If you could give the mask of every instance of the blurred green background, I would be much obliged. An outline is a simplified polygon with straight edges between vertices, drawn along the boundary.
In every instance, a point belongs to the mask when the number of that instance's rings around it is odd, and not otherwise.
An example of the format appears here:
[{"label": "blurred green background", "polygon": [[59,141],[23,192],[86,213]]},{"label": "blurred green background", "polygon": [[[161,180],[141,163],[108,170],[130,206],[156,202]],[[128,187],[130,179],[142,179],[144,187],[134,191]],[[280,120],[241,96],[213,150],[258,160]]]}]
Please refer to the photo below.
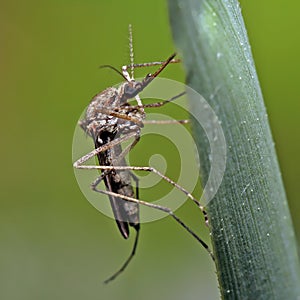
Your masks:
[{"label": "blurred green background", "polygon": [[[134,260],[125,273],[114,282],[106,286],[101,283],[117,269],[127,256],[134,240],[124,241],[112,220],[101,214],[86,201],[79,189],[73,173],[71,156],[73,131],[79,116],[94,94],[120,81],[119,77],[111,72],[96,68],[102,64],[112,64],[117,67],[128,62],[128,45],[127,26],[132,23],[134,31],[135,61],[140,62],[164,59],[174,50],[168,22],[167,7],[165,1],[61,1],[13,0],[0,2],[1,71],[0,80],[2,99],[1,135],[2,143],[1,150],[0,269],[0,299],[207,299],[218,299],[218,293],[214,267],[205,251],[169,218],[143,225],[138,252]],[[298,213],[300,206],[298,199],[300,173],[299,100],[300,39],[297,33],[300,27],[299,11],[300,3],[295,1],[243,1],[241,4],[271,124],[297,237],[300,238],[300,220]],[[187,204],[177,212],[208,241],[207,234],[194,206]],[[184,74],[179,65],[167,70],[162,76],[184,81]]]}]

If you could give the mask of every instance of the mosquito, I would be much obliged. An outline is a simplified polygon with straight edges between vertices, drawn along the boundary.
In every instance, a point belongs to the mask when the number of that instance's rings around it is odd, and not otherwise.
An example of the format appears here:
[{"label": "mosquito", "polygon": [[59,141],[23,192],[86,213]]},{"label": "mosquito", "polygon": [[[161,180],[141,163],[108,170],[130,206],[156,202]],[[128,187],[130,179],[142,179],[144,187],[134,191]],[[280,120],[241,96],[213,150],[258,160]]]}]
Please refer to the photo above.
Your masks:
[{"label": "mosquito", "polygon": [[[172,180],[151,166],[130,166],[126,165],[125,157],[140,140],[141,130],[147,122],[145,109],[164,106],[182,96],[185,92],[179,94],[167,100],[149,104],[143,104],[139,95],[170,63],[178,63],[180,59],[175,59],[176,53],[172,54],[164,61],[134,64],[133,55],[132,30],[129,24],[129,43],[131,64],[123,66],[121,71],[110,65],[103,65],[102,68],[110,68],[122,76],[125,81],[117,88],[111,86],[93,97],[86,111],[84,119],[79,122],[80,127],[94,140],[95,149],[78,159],[73,165],[77,169],[101,170],[101,175],[92,182],[91,187],[95,192],[107,195],[119,230],[124,238],[128,239],[130,234],[129,227],[134,227],[136,235],[131,253],[120,269],[105,281],[105,284],[113,280],[124,271],[135,254],[138,242],[140,228],[139,205],[150,207],[164,212],[169,215],[195,238],[206,250],[214,261],[214,255],[207,244],[183,222],[177,217],[171,209],[155,204],[139,200],[139,181],[132,171],[152,172],[181,191],[199,207],[204,216],[207,225],[208,220],[204,208],[192,194]],[[153,66],[160,66],[153,74],[149,73],[140,81],[134,80],[134,68]],[[99,165],[89,165],[83,164],[96,155]],[[153,121],[148,122],[154,124],[174,124],[174,121]],[[103,181],[107,190],[98,189],[99,183]],[[177,120],[177,124],[185,124],[189,120]],[[131,140],[130,144],[122,150],[122,144]],[[138,105],[133,105],[128,101],[134,98]],[[135,181],[135,193],[131,181]],[[128,69],[132,70],[130,75]]]}]

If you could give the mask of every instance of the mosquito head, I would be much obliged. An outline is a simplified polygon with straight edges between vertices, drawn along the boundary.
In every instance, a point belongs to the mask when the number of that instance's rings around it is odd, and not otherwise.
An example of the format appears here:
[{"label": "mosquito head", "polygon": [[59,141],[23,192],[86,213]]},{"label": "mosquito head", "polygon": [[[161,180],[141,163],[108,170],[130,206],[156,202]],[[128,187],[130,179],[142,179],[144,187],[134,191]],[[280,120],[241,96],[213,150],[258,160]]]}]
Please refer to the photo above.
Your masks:
[{"label": "mosquito head", "polygon": [[121,103],[125,103],[128,100],[133,98],[144,89],[143,82],[133,80],[123,84],[120,88],[120,94],[122,95],[120,101]]},{"label": "mosquito head", "polygon": [[[121,97],[120,102],[123,103],[127,102],[127,100],[131,99],[139,94],[152,80],[160,74],[169,63],[173,60],[176,55],[177,54],[172,54],[166,61],[162,63],[161,67],[153,74],[147,74],[145,78],[141,81],[136,81],[133,79],[127,78],[127,82],[123,84],[120,88],[120,93]],[[123,75],[126,79],[126,77],[124,70],[127,71],[126,66],[123,66]]]}]

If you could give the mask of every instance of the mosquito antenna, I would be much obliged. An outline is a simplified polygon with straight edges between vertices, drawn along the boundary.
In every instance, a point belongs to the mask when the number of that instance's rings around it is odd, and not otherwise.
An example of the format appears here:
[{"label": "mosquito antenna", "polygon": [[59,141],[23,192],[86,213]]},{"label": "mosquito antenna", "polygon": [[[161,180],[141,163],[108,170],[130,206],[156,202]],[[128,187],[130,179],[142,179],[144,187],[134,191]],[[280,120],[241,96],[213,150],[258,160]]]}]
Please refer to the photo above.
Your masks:
[{"label": "mosquito antenna", "polygon": [[134,59],[133,42],[132,26],[133,25],[129,24],[129,29],[128,27],[129,33],[129,43],[130,59],[130,65],[131,75],[131,79],[135,78],[134,77]]},{"label": "mosquito antenna", "polygon": [[[165,63],[165,61],[156,61],[158,62],[153,62],[141,63],[135,64],[134,62],[133,67],[134,68],[150,67],[152,66],[161,65]],[[182,61],[179,59],[173,59],[168,63],[179,63]],[[128,68],[133,65],[129,65],[127,66]]]},{"label": "mosquito antenna", "polygon": [[136,235],[132,251],[127,259],[120,269],[116,272],[110,277],[104,281],[105,284],[110,283],[108,282],[112,281],[122,273],[126,268],[134,256],[136,251],[137,246],[139,237],[139,231],[137,228],[136,233]]},{"label": "mosquito antenna", "polygon": [[101,68],[108,68],[113,70],[119,74],[123,78],[127,81],[128,81],[126,77],[125,78],[124,74],[122,74],[119,70],[114,67],[110,65],[102,65],[98,67]]}]

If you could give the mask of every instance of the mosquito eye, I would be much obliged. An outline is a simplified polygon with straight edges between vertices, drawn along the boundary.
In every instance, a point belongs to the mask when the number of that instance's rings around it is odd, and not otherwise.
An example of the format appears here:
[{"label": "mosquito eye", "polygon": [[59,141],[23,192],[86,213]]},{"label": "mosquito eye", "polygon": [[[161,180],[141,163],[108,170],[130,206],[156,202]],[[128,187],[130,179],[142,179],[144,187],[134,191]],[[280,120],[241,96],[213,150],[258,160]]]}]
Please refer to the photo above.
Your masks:
[{"label": "mosquito eye", "polygon": [[124,94],[125,92],[126,96],[130,97],[134,97],[137,94],[135,86],[133,86],[129,84],[127,84],[124,89]]},{"label": "mosquito eye", "polygon": [[140,92],[142,88],[142,84],[139,82],[134,82],[134,84],[132,84],[132,82],[128,84],[124,87],[124,94],[125,94],[127,98],[131,98],[135,96]]},{"label": "mosquito eye", "polygon": [[140,92],[142,88],[142,84],[140,82],[136,82],[135,87],[136,90]]}]

